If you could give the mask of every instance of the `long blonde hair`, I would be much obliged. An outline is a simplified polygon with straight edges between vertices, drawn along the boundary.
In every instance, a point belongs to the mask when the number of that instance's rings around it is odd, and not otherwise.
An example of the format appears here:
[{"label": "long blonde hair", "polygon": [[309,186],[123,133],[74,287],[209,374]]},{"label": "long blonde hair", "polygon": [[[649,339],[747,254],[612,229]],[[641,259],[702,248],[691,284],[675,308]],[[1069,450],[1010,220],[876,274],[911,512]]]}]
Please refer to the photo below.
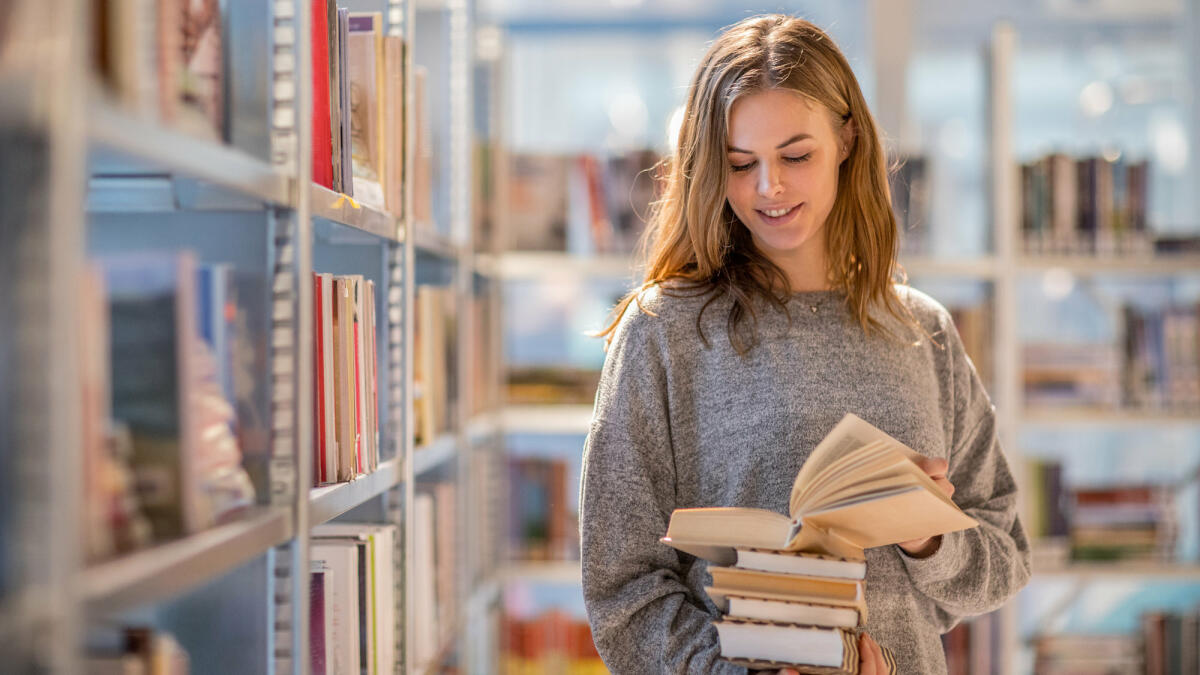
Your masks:
[{"label": "long blonde hair", "polygon": [[726,325],[731,343],[742,354],[753,345],[752,330],[745,327],[745,318],[755,319],[752,299],[757,296],[785,311],[790,288],[784,272],[757,250],[747,229],[741,225],[725,198],[728,174],[727,139],[730,111],[735,101],[748,94],[774,88],[791,90],[825,107],[834,117],[835,135],[847,124],[853,123],[849,155],[839,166],[838,193],[825,225],[830,286],[845,291],[848,307],[866,331],[888,332],[868,311],[876,303],[900,319],[905,312],[893,287],[894,277],[903,275],[896,263],[898,228],[890,203],[885,154],[875,124],[852,70],[838,47],[822,30],[806,20],[783,15],[749,17],[726,30],[708,49],[691,82],[674,157],[664,161],[666,178],[661,198],[652,207],[642,245],[645,258],[645,281],[617,304],[613,321],[600,334],[610,341],[623,313],[643,290],[659,284],[666,293],[689,289],[698,294],[713,292],[697,317],[697,328],[707,344],[700,326],[703,312],[716,298],[729,293],[733,301]]}]

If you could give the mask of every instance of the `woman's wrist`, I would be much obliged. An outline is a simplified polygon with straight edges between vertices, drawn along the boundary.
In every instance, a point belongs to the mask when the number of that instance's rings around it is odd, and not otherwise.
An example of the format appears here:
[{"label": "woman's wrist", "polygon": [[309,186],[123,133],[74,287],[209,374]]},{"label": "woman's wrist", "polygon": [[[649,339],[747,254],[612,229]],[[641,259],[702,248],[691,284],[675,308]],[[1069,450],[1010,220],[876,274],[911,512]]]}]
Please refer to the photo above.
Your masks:
[{"label": "woman's wrist", "polygon": [[914,546],[899,545],[901,549],[908,557],[918,559],[927,558],[935,554],[940,548],[943,536],[939,535],[928,539],[924,543]]}]

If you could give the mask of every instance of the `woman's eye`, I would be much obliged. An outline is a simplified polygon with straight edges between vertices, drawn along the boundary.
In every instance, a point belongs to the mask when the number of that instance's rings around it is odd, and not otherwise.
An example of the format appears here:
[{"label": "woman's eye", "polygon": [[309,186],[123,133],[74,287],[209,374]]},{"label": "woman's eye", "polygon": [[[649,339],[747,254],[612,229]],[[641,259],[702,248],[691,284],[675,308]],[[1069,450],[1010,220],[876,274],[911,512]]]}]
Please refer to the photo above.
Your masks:
[{"label": "woman's eye", "polygon": [[789,162],[794,163],[802,163],[808,161],[811,157],[811,153],[807,153],[803,155],[796,157],[785,157],[784,159]]},{"label": "woman's eye", "polygon": [[735,172],[742,172],[748,170],[754,166],[755,162],[749,162],[749,163],[738,165],[731,165],[731,170]]}]

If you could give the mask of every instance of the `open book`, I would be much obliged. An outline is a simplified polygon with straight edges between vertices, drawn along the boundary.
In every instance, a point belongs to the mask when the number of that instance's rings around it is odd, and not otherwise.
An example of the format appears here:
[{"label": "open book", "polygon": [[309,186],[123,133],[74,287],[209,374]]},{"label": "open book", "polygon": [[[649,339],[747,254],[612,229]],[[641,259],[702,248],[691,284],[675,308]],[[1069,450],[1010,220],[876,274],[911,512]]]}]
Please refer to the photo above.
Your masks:
[{"label": "open book", "polygon": [[862,559],[864,549],[933,536],[976,526],[978,522],[961,511],[914,462],[922,456],[855,415],[847,414],[814,450],[797,475],[790,495],[789,516],[763,509],[731,507],[675,509],[663,543],[722,565],[731,565],[737,562],[736,547],[799,551]]}]

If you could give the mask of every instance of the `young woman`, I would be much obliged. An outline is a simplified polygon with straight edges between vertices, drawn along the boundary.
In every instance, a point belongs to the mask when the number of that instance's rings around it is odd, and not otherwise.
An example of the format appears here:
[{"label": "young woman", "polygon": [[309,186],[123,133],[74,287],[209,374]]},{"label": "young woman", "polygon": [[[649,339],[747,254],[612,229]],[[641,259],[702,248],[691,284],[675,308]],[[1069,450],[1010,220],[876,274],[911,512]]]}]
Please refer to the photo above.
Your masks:
[{"label": "young woman", "polygon": [[897,225],[889,204],[884,153],[873,120],[846,59],[827,35],[806,20],[776,15],[745,19],[720,36],[707,52],[690,86],[685,113],[663,198],[652,213],[645,284],[624,299],[606,333],[610,342],[584,458],[581,517],[584,592],[595,642],[613,673],[745,673],[721,659],[705,563],[659,543],[674,508],[730,505],[785,510],[792,481],[809,453],[844,414],[851,411],[930,458],[924,468],[963,510],[981,523],[978,528],[867,551],[869,620],[860,643],[862,674],[886,673],[880,644],[892,652],[898,673],[946,672],[939,636],[965,617],[996,609],[1028,581],[1029,544],[1017,516],[1015,483],[997,442],[995,412],[943,306],[896,281]]}]

